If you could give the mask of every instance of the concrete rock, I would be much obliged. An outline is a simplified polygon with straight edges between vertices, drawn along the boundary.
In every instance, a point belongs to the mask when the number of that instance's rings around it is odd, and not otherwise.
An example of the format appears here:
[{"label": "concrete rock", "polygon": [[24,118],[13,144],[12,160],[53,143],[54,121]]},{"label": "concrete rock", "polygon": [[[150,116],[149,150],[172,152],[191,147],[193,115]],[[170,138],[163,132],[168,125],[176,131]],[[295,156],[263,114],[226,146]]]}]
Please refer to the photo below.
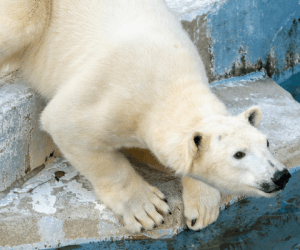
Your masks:
[{"label": "concrete rock", "polygon": [[40,130],[39,123],[39,115],[45,104],[43,100],[36,95],[29,87],[26,87],[24,82],[18,78],[15,78],[10,85],[5,81],[0,79],[0,124],[1,128],[0,133],[0,191],[3,191],[16,181],[24,176],[34,169],[45,163],[47,157],[55,150],[55,146],[51,140],[50,136]]},{"label": "concrete rock", "polygon": [[130,159],[133,165],[140,174],[150,183],[163,191],[168,199],[172,214],[165,217],[165,223],[158,228],[152,231],[148,231],[135,235],[129,235],[122,226],[116,216],[99,201],[95,197],[91,184],[72,167],[65,161],[60,158],[49,164],[46,168],[33,178],[26,182],[22,188],[14,188],[0,203],[0,230],[1,234],[0,243],[0,248],[6,246],[15,247],[20,245],[31,244],[32,247],[43,248],[47,248],[56,247],[61,245],[78,244],[96,241],[124,239],[133,239],[166,237],[170,237],[182,231],[183,223],[183,206],[181,198],[181,188],[180,181],[175,176],[166,174],[154,169],[148,167],[133,159]]}]

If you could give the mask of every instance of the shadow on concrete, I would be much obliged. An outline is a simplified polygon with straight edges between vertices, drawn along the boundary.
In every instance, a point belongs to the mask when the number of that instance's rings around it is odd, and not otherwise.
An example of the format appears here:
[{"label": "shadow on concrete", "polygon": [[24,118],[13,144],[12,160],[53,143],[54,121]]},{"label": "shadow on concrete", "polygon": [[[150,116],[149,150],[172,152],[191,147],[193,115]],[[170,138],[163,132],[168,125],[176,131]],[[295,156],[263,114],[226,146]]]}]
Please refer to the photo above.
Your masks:
[{"label": "shadow on concrete", "polygon": [[293,97],[296,101],[300,102],[300,72],[292,76],[288,79],[280,84],[280,86],[284,88],[286,90],[291,93]]}]

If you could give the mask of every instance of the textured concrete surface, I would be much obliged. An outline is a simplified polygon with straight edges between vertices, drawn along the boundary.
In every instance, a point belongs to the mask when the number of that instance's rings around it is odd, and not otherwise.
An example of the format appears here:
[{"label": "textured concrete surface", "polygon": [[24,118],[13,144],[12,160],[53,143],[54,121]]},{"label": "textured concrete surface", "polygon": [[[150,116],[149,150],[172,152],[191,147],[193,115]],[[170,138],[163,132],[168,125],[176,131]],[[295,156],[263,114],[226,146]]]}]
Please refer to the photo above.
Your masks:
[{"label": "textured concrete surface", "polygon": [[175,176],[165,174],[157,170],[149,168],[133,159],[130,160],[134,166],[138,166],[137,171],[150,183],[156,186],[165,193],[173,215],[165,216],[165,223],[158,228],[152,231],[148,231],[135,235],[128,235],[118,220],[109,209],[96,199],[90,183],[65,161],[59,158],[49,164],[46,168],[33,178],[26,182],[22,188],[14,188],[5,198],[0,201],[0,248],[6,246],[18,248],[17,246],[29,244],[28,249],[37,247],[38,249],[56,247],[62,245],[78,244],[108,240],[135,239],[147,238],[170,237],[182,231],[183,223],[183,206],[181,198],[181,187],[180,182]]},{"label": "textured concrete surface", "polygon": [[[172,215],[168,215],[165,219],[165,224],[151,232],[144,232],[138,235],[128,235],[116,217],[99,201],[95,197],[90,183],[65,161],[59,158],[47,163],[45,168],[34,177],[25,182],[21,187],[12,189],[0,202],[0,249],[39,249],[56,248],[66,246],[81,247],[90,244],[100,244],[99,242],[110,240],[117,240],[170,238],[182,231],[184,227],[183,208],[181,197],[181,187],[179,179],[169,173],[161,172],[155,169],[164,169],[153,158],[148,151],[123,151],[143,177],[152,184],[156,186],[166,194],[172,210]],[[277,85],[274,81],[266,76],[264,72],[259,72],[248,76],[212,83],[212,89],[227,106],[233,114],[238,114],[253,105],[259,105],[263,111],[263,117],[260,129],[269,136],[270,150],[275,154],[277,158],[289,168],[300,165],[300,104],[295,101],[290,94]],[[223,196],[222,210],[239,201],[232,196]],[[223,220],[223,211],[219,220]],[[147,164],[153,167],[149,168]]]},{"label": "textured concrete surface", "polygon": [[39,125],[39,115],[45,104],[43,100],[36,95],[30,88],[25,86],[23,81],[19,78],[9,79],[0,79],[0,151],[0,192],[6,189],[12,184],[23,177],[31,171],[45,163],[46,159],[55,151],[55,146],[52,142],[51,138],[45,133],[40,130]]}]

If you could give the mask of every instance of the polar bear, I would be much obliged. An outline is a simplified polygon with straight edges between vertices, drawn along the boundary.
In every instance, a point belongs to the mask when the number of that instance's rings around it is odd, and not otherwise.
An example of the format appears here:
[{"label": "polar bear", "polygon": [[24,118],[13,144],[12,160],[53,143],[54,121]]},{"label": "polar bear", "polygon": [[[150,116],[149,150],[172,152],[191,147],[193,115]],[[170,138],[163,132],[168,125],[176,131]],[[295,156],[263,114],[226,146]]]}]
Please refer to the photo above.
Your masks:
[{"label": "polar bear", "polygon": [[260,107],[252,107],[236,117],[229,114],[225,107],[210,90],[202,61],[189,37],[162,0],[1,0],[0,5],[0,63],[2,67],[18,62],[23,76],[35,90],[47,99],[48,103],[41,116],[42,128],[49,133],[64,155],[93,185],[96,195],[116,214],[122,217],[126,228],[132,233],[139,233],[142,229],[149,230],[165,222],[163,216],[171,213],[165,195],[155,187],[151,186],[136,173],[119,149],[134,147],[151,150],[160,162],[182,176],[184,213],[188,227],[196,231],[214,222],[219,215],[220,192],[242,195],[254,195],[268,197],[276,194],[285,187],[290,175],[286,168],[275,159],[268,150],[266,136],[257,130],[262,114]]}]

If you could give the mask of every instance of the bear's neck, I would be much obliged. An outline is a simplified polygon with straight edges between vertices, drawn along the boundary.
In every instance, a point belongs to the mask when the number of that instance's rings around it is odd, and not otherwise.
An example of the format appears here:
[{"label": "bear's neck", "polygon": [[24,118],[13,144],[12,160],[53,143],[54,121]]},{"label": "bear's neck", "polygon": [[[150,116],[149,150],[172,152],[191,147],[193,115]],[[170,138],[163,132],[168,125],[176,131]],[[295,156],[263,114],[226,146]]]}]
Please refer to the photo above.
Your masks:
[{"label": "bear's neck", "polygon": [[189,154],[189,148],[188,143],[192,140],[192,136],[196,131],[201,132],[201,122],[202,120],[215,115],[227,116],[228,114],[225,106],[211,91],[208,84],[192,81],[194,82],[181,84],[179,83],[170,86],[170,91],[163,97],[156,100],[156,104],[149,114],[143,125],[143,131],[144,139],[148,147],[155,155],[162,164],[174,170],[179,174],[187,174],[193,159]]}]

